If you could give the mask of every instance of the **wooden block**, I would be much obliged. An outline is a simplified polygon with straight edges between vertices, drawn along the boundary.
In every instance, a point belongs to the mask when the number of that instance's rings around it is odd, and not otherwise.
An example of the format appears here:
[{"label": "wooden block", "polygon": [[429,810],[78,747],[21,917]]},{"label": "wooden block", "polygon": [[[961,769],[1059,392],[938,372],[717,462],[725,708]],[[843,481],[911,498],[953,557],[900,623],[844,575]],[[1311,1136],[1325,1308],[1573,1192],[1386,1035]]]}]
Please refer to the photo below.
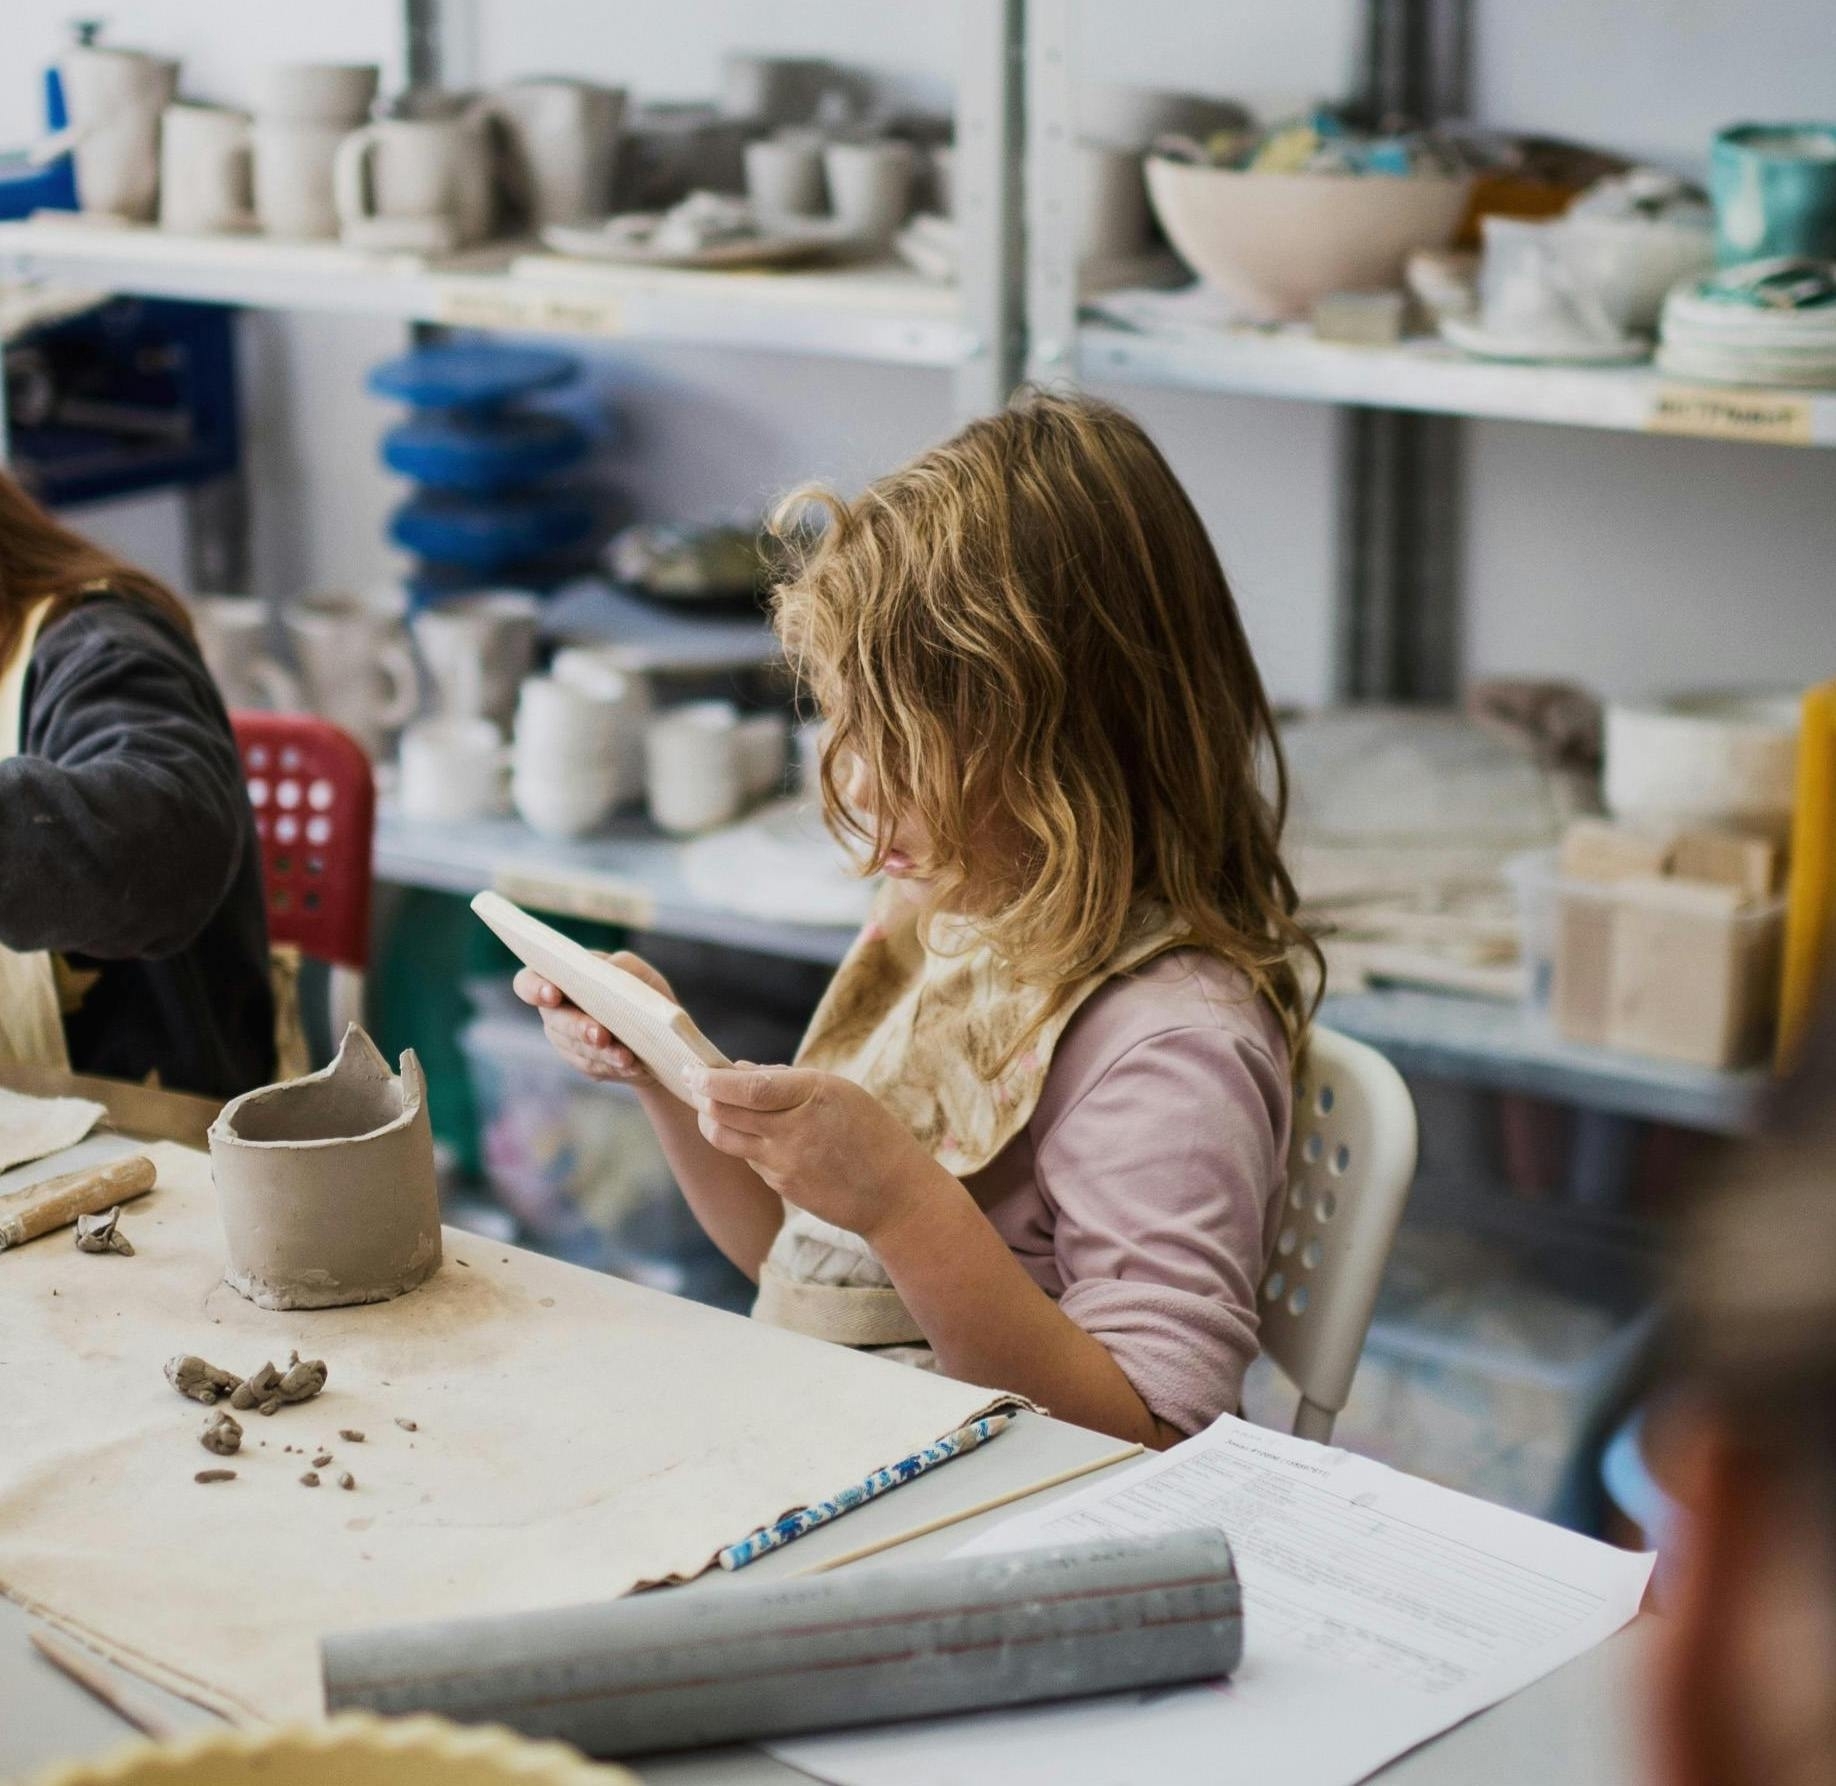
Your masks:
[{"label": "wooden block", "polygon": [[1676,833],[1668,829],[1649,829],[1597,819],[1581,819],[1570,825],[1561,842],[1558,869],[1562,879],[1598,883],[1613,883],[1628,879],[1662,876],[1669,871]]},{"label": "wooden block", "polygon": [[1678,834],[1669,872],[1680,880],[1709,883],[1734,888],[1753,900],[1771,899],[1779,889],[1781,852],[1771,839],[1729,831],[1699,828]]},{"label": "wooden block", "polygon": [[1616,907],[1609,893],[1565,888],[1558,890],[1551,1007],[1555,1027],[1567,1040],[1594,1045],[1606,1045],[1608,1033],[1608,989]]},{"label": "wooden block", "polygon": [[1611,1047],[1712,1068],[1731,1068],[1749,1064],[1769,1048],[1776,1007],[1781,912],[1775,905],[1756,911],[1739,888],[1674,879],[1624,881],[1613,890],[1605,997],[1605,1042]]}]

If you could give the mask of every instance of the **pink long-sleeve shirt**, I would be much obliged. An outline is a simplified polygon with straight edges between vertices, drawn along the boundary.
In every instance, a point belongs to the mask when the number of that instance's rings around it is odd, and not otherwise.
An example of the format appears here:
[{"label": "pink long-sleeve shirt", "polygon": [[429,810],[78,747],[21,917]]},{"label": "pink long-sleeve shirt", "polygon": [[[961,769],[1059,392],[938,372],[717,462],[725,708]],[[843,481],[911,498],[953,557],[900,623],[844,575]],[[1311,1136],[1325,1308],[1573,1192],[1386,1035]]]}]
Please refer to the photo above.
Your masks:
[{"label": "pink long-sleeve shirt", "polygon": [[966,1182],[1022,1266],[1071,1319],[1107,1346],[1151,1412],[1187,1434],[1238,1406],[1243,1374],[1258,1352],[1256,1294],[1284,1182],[1291,1114],[1289,1053],[1280,1021],[1237,970],[1200,951],[1179,949],[1103,986],[1079,1011],[1056,1046],[1042,1095],[1025,1129],[987,1167]]}]

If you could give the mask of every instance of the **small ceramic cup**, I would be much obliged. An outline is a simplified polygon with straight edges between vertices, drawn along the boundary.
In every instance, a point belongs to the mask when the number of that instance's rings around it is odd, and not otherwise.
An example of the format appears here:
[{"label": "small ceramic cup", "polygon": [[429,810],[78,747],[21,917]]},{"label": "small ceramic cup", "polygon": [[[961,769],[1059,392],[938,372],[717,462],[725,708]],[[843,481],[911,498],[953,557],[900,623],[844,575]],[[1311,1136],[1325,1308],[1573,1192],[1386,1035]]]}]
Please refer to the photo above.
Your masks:
[{"label": "small ceramic cup", "polygon": [[194,104],[174,104],[164,110],[161,129],[159,222],[163,229],[190,234],[213,234],[248,230],[254,222],[251,171],[251,121],[246,113]]},{"label": "small ceramic cup", "polygon": [[747,144],[744,153],[747,194],[759,218],[768,224],[779,219],[803,219],[821,215],[825,210],[822,149],[819,142],[800,136],[767,139]]},{"label": "small ceramic cup", "polygon": [[299,710],[302,694],[296,678],[269,653],[270,617],[264,602],[241,595],[201,595],[190,597],[187,602],[201,653],[227,707],[264,707],[281,713]]},{"label": "small ceramic cup", "polygon": [[487,101],[454,116],[392,117],[366,125],[340,142],[334,159],[333,180],[341,235],[360,244],[445,251],[488,238],[495,220],[493,121]]},{"label": "small ceramic cup", "polygon": [[407,818],[454,824],[488,816],[502,811],[506,754],[498,727],[488,720],[476,717],[423,719],[402,732],[399,749],[401,811]]},{"label": "small ceramic cup", "polygon": [[899,139],[864,143],[831,142],[823,149],[823,163],[833,216],[846,234],[868,241],[888,241],[905,220],[910,208],[917,153],[910,144]]},{"label": "small ceramic cup", "polygon": [[266,235],[293,240],[333,239],[338,235],[338,215],[335,203],[333,169],[339,145],[349,132],[343,125],[258,119],[252,132],[254,201],[257,221]]},{"label": "small ceramic cup", "polygon": [[788,764],[788,727],[784,715],[777,713],[764,713],[742,719],[734,730],[734,746],[737,770],[744,795],[751,801],[782,792]]},{"label": "small ceramic cup", "polygon": [[675,708],[650,724],[644,738],[646,789],[652,819],[661,829],[679,835],[695,835],[729,822],[739,814],[746,796],[736,743],[739,718],[730,702],[704,701]]},{"label": "small ceramic cup", "polygon": [[326,125],[351,130],[367,119],[378,90],[380,70],[374,65],[296,62],[269,65],[257,76],[255,112],[264,122]]}]

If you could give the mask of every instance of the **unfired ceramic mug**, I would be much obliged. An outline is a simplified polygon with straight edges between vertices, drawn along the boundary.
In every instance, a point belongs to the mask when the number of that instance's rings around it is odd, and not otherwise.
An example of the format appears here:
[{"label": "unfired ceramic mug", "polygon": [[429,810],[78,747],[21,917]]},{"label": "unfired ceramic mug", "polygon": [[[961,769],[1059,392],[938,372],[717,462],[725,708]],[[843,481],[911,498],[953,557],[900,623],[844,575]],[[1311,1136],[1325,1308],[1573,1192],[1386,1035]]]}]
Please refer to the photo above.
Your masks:
[{"label": "unfired ceramic mug", "polygon": [[402,625],[402,601],[394,595],[367,600],[347,593],[311,595],[293,605],[284,621],[304,678],[310,708],[352,734],[373,757],[383,756],[392,734],[412,716],[419,701],[419,687],[415,663]]},{"label": "unfired ceramic mug", "polygon": [[246,113],[203,105],[178,104],[166,107],[161,125],[159,219],[162,228],[182,233],[207,234],[246,230],[252,225],[251,120]]},{"label": "unfired ceramic mug", "polygon": [[491,234],[495,211],[490,107],[484,101],[455,116],[395,117],[379,120],[355,131],[338,146],[332,171],[341,235],[354,242],[442,251],[481,241]]},{"label": "unfired ceramic mug", "polygon": [[328,125],[352,130],[366,120],[378,89],[379,71],[375,65],[295,62],[268,65],[257,77],[255,112],[265,122]]},{"label": "unfired ceramic mug", "polygon": [[260,227],[269,235],[287,239],[332,239],[338,235],[338,215],[334,197],[333,170],[338,147],[349,132],[343,125],[260,119],[252,131],[255,210]]},{"label": "unfired ceramic mug", "polygon": [[414,641],[434,688],[436,713],[449,717],[485,717],[501,727],[509,727],[519,686],[532,668],[541,607],[534,597],[520,591],[496,591],[457,598],[420,611],[411,622]]},{"label": "unfired ceramic mug", "polygon": [[33,158],[42,161],[68,151],[74,153],[78,200],[83,211],[105,213],[136,221],[152,221],[157,210],[161,116],[175,95],[178,63],[136,51],[75,45],[59,59],[58,69],[70,118],[69,126],[36,145]]},{"label": "unfired ceramic mug", "polygon": [[399,748],[399,801],[404,816],[433,822],[458,823],[502,812],[507,755],[499,728],[487,718],[445,717],[418,721],[403,732]]},{"label": "unfired ceramic mug", "polygon": [[822,215],[825,205],[821,142],[803,134],[751,142],[744,150],[747,194],[759,218],[767,222],[784,218],[799,219]]},{"label": "unfired ceramic mug", "polygon": [[905,220],[910,208],[916,156],[912,145],[900,139],[863,143],[830,142],[823,151],[823,162],[832,213],[846,234],[870,241],[889,240]]},{"label": "unfired ceramic mug", "polygon": [[603,218],[610,210],[625,92],[559,76],[518,80],[492,94],[485,104],[503,128],[506,185],[530,229],[587,223]]},{"label": "unfired ceramic mug", "polygon": [[202,655],[227,707],[263,707],[277,711],[296,711],[302,703],[298,681],[269,653],[270,625],[266,605],[252,597],[234,595],[200,595],[186,601]]}]

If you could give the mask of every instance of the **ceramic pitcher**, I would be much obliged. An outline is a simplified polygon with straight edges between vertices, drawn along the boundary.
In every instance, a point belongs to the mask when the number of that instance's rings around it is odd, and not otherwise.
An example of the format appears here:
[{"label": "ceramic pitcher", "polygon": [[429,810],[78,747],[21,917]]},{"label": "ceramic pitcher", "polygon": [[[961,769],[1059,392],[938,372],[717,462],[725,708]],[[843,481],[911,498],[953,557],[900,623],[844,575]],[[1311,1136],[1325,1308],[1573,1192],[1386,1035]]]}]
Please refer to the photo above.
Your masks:
[{"label": "ceramic pitcher", "polygon": [[31,158],[39,164],[73,151],[79,202],[83,211],[106,213],[140,222],[152,221],[157,208],[161,117],[176,92],[178,62],[136,51],[86,45],[69,48],[57,64],[70,117],[70,125],[37,143]]}]

